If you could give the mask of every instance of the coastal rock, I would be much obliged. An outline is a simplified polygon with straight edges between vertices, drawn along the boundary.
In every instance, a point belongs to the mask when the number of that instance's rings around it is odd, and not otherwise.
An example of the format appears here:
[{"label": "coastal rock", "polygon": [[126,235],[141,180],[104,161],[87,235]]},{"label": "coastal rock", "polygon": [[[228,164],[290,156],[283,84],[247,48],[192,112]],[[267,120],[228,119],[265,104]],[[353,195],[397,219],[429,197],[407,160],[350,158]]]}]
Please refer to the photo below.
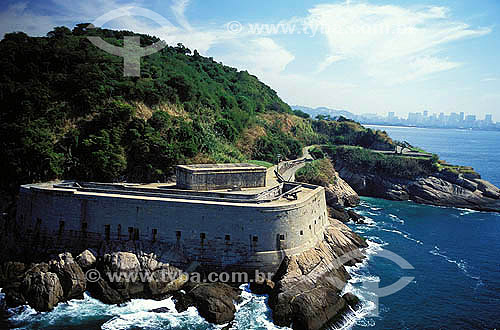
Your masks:
[{"label": "coastal rock", "polygon": [[110,267],[112,271],[117,272],[137,272],[142,268],[137,257],[135,254],[128,252],[116,252],[104,257],[110,261]]},{"label": "coastal rock", "polygon": [[336,205],[340,205],[346,207],[353,207],[359,205],[360,199],[358,195],[344,180],[340,178],[337,172],[335,172],[335,184],[329,184],[325,186],[325,192],[327,205],[331,206]]},{"label": "coastal rock", "polygon": [[18,262],[6,262],[0,265],[0,287],[5,287],[5,284],[18,280],[24,273],[26,270],[26,266],[24,263]]},{"label": "coastal rock", "polygon": [[45,311],[51,311],[58,303],[64,299],[64,292],[58,277],[55,273],[49,271],[49,268],[47,264],[43,264],[34,268],[27,272],[21,285],[21,290],[23,296],[31,307],[38,311],[44,312]]},{"label": "coastal rock", "polygon": [[202,317],[204,317],[208,322],[218,324],[223,324],[233,321],[236,310],[234,303],[238,298],[242,291],[223,283],[197,283],[187,282],[184,288],[187,294],[181,294],[179,293],[174,296],[176,308],[179,312],[184,312],[189,306],[195,306]]},{"label": "coastal rock", "polygon": [[171,311],[166,307],[162,307],[154,309],[153,309],[148,312],[157,313],[168,313]]},{"label": "coastal rock", "polygon": [[351,220],[357,224],[363,224],[364,222],[364,217],[356,213],[355,211],[351,210],[347,210],[347,212]]},{"label": "coastal rock", "polygon": [[328,212],[330,217],[341,221],[341,222],[345,223],[349,222],[350,218],[349,214],[347,212],[343,207],[338,206],[336,207],[328,207]]},{"label": "coastal rock", "polygon": [[152,272],[151,280],[147,283],[149,291],[153,297],[161,296],[180,290],[189,279],[188,275],[177,268],[172,266],[164,266]]},{"label": "coastal rock", "polygon": [[358,297],[351,293],[345,293],[342,297],[345,301],[348,306],[349,306],[354,310],[356,310],[360,303],[360,301]]},{"label": "coastal rock", "polygon": [[264,279],[257,279],[254,281],[250,283],[250,289],[253,293],[258,294],[270,294],[274,288],[276,284],[272,281],[268,279],[262,278]]},{"label": "coastal rock", "polygon": [[88,289],[92,297],[106,304],[118,304],[122,303],[126,301],[120,294],[120,293],[111,287],[108,282],[101,278],[97,282],[88,283]]},{"label": "coastal rock", "polygon": [[64,292],[64,300],[77,299],[82,299],[86,288],[86,280],[85,275],[79,265],[74,260],[70,253],[64,253],[58,255],[56,259],[49,262],[50,270],[57,275]]},{"label": "coastal rock", "polygon": [[384,177],[369,173],[352,172],[348,167],[342,165],[342,161],[337,161],[335,165],[341,177],[360,195],[387,199],[401,201],[411,200],[418,203],[461,208],[467,208],[482,211],[491,211],[500,212],[500,190],[489,182],[481,179],[479,175],[472,173],[461,174],[448,171],[442,171],[429,176],[416,178],[413,180],[409,180],[391,177]]},{"label": "coastal rock", "polygon": [[[473,209],[487,211],[500,211],[500,200],[490,197],[479,189],[474,191],[469,190],[461,186],[457,185],[436,177],[431,176],[419,179],[409,185],[408,190],[413,201],[421,203],[443,206],[448,206]],[[482,188],[486,191],[488,189]]]},{"label": "coastal rock", "polygon": [[337,319],[348,306],[348,302],[340,294],[350,276],[343,265],[354,264],[360,261],[364,257],[360,249],[367,246],[363,239],[354,233],[341,222],[331,219],[332,226],[325,232],[324,240],[314,248],[297,255],[285,257],[276,276],[276,285],[270,295],[269,303],[273,313],[274,322],[280,326],[290,326],[294,329],[304,329],[308,330],[324,328]]},{"label": "coastal rock", "polygon": [[188,276],[178,268],[159,262],[155,254],[145,254],[141,252],[137,254],[129,252],[113,252],[97,259],[96,263],[92,263],[101,276],[96,282],[88,283],[88,290],[93,297],[107,304],[118,304],[136,298],[161,298],[168,294],[178,290],[188,281]]},{"label": "coastal rock", "polygon": [[500,198],[500,189],[495,186],[489,182],[484,180],[478,179],[474,180],[477,184],[477,188],[482,192],[485,197],[493,198],[495,199]]},{"label": "coastal rock", "polygon": [[298,180],[307,183],[323,186],[325,189],[326,204],[331,207],[341,206],[342,207],[353,207],[359,205],[360,199],[358,195],[354,189],[340,177],[338,172],[334,168],[330,160],[326,158],[317,161],[321,162],[318,167],[320,172],[313,176],[307,175],[299,175]]},{"label": "coastal rock", "polygon": [[364,217],[356,213],[355,211],[351,210],[347,210],[343,207],[339,205],[338,205],[334,207],[328,207],[328,212],[330,217],[338,220],[344,223],[351,221],[358,224],[363,224],[364,222]]},{"label": "coastal rock", "polygon": [[76,258],[76,260],[79,265],[82,269],[88,269],[92,267],[96,262],[96,258],[92,252],[88,250],[86,250],[79,254]]}]

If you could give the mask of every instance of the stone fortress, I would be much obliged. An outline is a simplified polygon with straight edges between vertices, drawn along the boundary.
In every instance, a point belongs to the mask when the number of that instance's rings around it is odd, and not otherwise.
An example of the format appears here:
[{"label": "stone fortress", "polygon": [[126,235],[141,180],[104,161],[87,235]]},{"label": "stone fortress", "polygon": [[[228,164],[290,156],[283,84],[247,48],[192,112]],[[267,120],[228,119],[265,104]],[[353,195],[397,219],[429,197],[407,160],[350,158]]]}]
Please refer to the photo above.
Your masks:
[{"label": "stone fortress", "polygon": [[275,272],[285,255],[293,255],[311,248],[323,238],[324,230],[329,224],[323,187],[286,181],[275,171],[280,180],[275,180],[271,170],[249,164],[211,164],[207,165],[186,165],[177,167],[177,184],[128,184],[85,183],[69,181],[23,185],[20,190],[17,212],[17,222],[23,230],[24,240],[34,251],[41,250],[52,252],[67,250],[77,253],[86,248],[92,248],[98,251],[128,248],[134,248],[152,252],[174,265],[183,267],[194,261],[213,269],[254,269]]}]

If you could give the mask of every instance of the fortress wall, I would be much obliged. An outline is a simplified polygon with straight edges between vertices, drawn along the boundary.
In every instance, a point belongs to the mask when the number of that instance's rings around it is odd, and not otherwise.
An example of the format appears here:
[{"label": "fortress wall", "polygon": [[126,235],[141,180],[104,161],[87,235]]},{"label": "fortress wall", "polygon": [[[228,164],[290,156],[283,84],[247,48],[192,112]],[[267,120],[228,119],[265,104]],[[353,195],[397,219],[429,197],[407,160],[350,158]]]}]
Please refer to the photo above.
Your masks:
[{"label": "fortress wall", "polygon": [[203,264],[221,268],[232,266],[276,270],[284,255],[298,253],[313,246],[323,238],[323,230],[328,224],[324,188],[317,187],[301,200],[283,205],[214,203],[189,200],[165,200],[154,198],[128,198],[123,195],[76,193],[72,190],[43,189],[34,186],[21,188],[18,206],[18,221],[30,246],[49,250],[72,249],[77,251],[89,247],[99,248],[104,244],[116,245],[140,242],[155,246],[154,251],[172,258],[171,263],[185,264],[195,260]]}]

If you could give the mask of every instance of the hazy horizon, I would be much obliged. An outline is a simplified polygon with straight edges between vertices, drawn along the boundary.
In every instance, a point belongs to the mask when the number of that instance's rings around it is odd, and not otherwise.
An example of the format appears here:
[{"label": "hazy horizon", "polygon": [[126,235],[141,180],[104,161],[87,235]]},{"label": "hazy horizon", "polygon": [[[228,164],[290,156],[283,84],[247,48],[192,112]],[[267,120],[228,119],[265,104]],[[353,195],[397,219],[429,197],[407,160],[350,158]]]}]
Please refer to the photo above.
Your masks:
[{"label": "hazy horizon", "polygon": [[476,115],[481,119],[487,114],[493,114],[493,121],[500,121],[500,69],[497,64],[500,43],[496,26],[500,11],[500,2],[487,0],[473,3],[466,0],[392,1],[304,1],[300,3],[257,1],[246,3],[223,0],[214,4],[199,0],[145,1],[94,0],[78,3],[71,3],[60,0],[42,1],[17,1],[7,0],[0,5],[0,34],[21,30],[31,35],[44,35],[54,27],[64,25],[70,27],[82,22],[92,22],[110,11],[131,6],[149,9],[167,19],[172,24],[167,26],[136,16],[124,16],[108,21],[103,27],[129,30],[158,36],[171,44],[181,42],[191,49],[241,70],[247,70],[272,87],[290,105],[344,109],[357,114],[374,113],[385,116],[389,111],[403,116],[410,112],[420,112],[427,110],[432,113],[463,112]]}]

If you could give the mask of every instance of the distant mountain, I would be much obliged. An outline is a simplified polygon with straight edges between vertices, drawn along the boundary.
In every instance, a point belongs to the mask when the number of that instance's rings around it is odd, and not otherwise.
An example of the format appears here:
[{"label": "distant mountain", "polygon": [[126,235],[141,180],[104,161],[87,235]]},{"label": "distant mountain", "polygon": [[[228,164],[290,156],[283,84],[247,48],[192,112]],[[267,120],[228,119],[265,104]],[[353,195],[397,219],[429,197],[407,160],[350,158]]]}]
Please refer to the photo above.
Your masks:
[{"label": "distant mountain", "polygon": [[355,119],[356,115],[348,111],[344,110],[331,109],[324,107],[313,108],[302,106],[295,105],[290,107],[294,110],[299,110],[304,112],[308,114],[313,118],[314,118],[318,115],[328,115],[332,117],[343,116],[349,119]]}]

